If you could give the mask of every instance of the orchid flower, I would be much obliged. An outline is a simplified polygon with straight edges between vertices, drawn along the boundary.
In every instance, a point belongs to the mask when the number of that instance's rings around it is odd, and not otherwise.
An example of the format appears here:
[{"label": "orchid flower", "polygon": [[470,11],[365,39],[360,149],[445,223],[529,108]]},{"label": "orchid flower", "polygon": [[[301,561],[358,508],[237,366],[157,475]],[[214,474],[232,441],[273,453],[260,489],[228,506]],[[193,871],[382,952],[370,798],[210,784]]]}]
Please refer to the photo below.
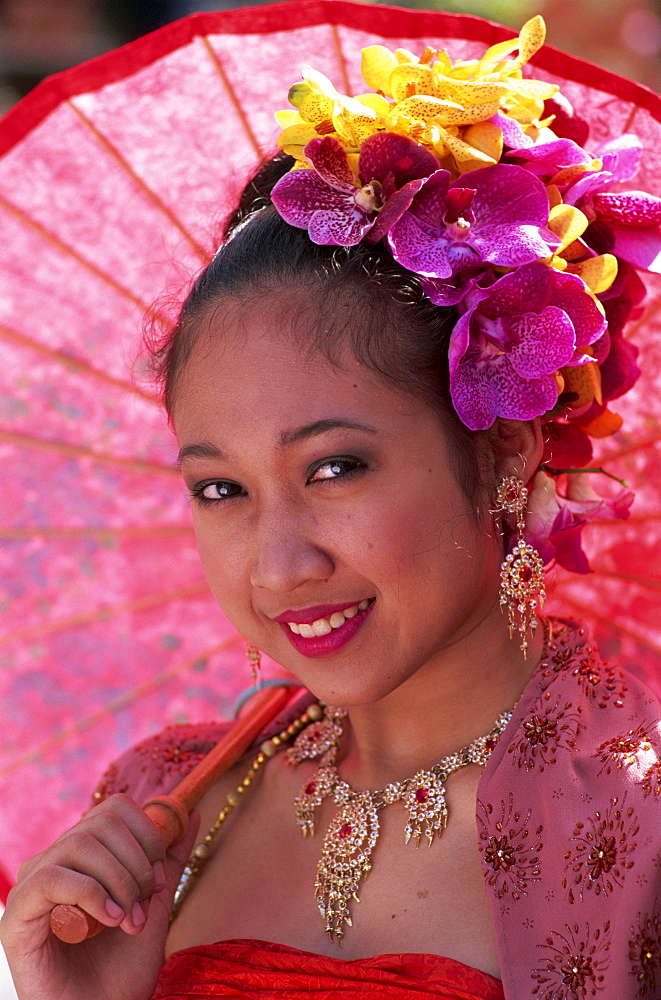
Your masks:
[{"label": "orchid flower", "polygon": [[622,490],[613,499],[605,499],[593,490],[584,472],[566,475],[567,488],[565,497],[558,492],[556,479],[541,471],[536,474],[528,499],[525,536],[527,542],[536,547],[545,563],[555,562],[572,572],[585,574],[591,571],[588,560],[581,543],[581,533],[586,524],[595,520],[623,519],[627,517],[635,495],[630,490]]},{"label": "orchid flower", "polygon": [[449,171],[437,170],[423,183],[406,211],[388,233],[388,242],[396,259],[410,270],[429,278],[448,278],[464,269],[483,264],[514,267],[550,256],[560,245],[560,240],[547,226],[548,200],[543,184],[522,168],[501,164],[464,174],[451,185]]},{"label": "orchid flower", "polygon": [[528,420],[552,410],[558,398],[558,370],[566,366],[586,364],[591,360],[580,348],[596,341],[606,328],[603,312],[577,276],[557,271],[539,262],[520,267],[499,279],[487,289],[472,288],[458,307],[463,312],[452,333],[449,350],[450,386],[453,403],[462,421],[473,430],[486,429],[499,417]]},{"label": "orchid flower", "polygon": [[425,179],[438,166],[435,157],[412,139],[388,133],[381,133],[366,138],[359,153],[356,180],[346,153],[340,142],[331,136],[311,140],[305,147],[305,155],[313,168],[292,170],[281,178],[272,190],[272,201],[281,216],[291,225],[308,229],[311,240],[319,244],[347,246],[356,244],[365,238],[370,242],[378,242],[392,225],[407,209]]}]

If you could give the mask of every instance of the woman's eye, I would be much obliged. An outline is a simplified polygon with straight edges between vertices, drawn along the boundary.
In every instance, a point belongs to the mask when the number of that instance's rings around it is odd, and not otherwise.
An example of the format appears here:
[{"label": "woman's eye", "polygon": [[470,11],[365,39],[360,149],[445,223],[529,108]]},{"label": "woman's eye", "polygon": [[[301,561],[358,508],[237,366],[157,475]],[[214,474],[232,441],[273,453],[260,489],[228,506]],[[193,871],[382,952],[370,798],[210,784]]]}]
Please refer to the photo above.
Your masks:
[{"label": "woman's eye", "polygon": [[203,483],[195,487],[191,492],[192,497],[202,503],[212,503],[231,499],[241,494],[242,488],[236,483],[225,481],[216,481],[208,483]]},{"label": "woman's eye", "polygon": [[310,482],[329,480],[341,478],[345,479],[355,473],[360,471],[365,468],[365,463],[357,459],[341,458],[326,461],[316,468],[310,478]]}]

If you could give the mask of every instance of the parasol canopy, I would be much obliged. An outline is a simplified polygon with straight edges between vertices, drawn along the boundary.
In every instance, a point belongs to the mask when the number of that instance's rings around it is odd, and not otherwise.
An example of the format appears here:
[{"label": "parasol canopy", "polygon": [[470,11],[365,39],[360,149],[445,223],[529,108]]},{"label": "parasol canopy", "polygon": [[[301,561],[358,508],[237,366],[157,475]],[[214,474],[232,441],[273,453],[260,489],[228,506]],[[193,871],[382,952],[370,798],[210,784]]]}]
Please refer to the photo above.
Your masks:
[{"label": "parasol canopy", "polygon": [[[11,878],[21,860],[43,847],[78,817],[106,763],[132,743],[171,722],[200,721],[228,713],[236,696],[250,681],[242,643],[207,590],[196,552],[185,490],[174,465],[175,445],[159,401],[140,378],[143,321],[169,323],[188,283],[213,254],[224,217],[258,161],[274,150],[278,127],[273,118],[303,65],[310,62],[347,94],[361,92],[359,49],[378,42],[420,51],[422,43],[449,50],[453,58],[472,58],[515,33],[479,18],[326,0],[300,2],[192,16],[45,82],[7,115],[0,130],[0,224],[3,236],[0,281],[0,457],[2,462],[0,700],[3,707],[0,740],[0,858]],[[638,492],[629,521],[594,523],[585,530],[594,574],[576,578],[555,570],[553,609],[582,617],[594,626],[605,653],[653,677],[661,648],[660,618],[661,478],[659,471],[661,360],[661,280],[650,276],[645,315],[627,331],[641,349],[641,379],[618,406],[626,429],[600,444],[596,460]],[[647,150],[635,186],[658,194],[661,189],[661,100],[645,88],[546,46],[531,60],[536,78],[555,81],[591,124],[591,146],[627,131],[636,132]]]}]

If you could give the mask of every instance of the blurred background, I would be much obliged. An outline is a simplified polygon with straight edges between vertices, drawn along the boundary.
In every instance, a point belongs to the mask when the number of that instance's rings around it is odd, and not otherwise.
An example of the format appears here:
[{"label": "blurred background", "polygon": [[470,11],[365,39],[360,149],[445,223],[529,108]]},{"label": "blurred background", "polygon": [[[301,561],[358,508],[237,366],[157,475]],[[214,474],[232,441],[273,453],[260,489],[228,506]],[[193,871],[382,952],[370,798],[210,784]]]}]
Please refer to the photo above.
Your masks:
[{"label": "blurred background", "polygon": [[[255,5],[259,0],[107,0],[0,0],[0,113],[6,110],[44,77],[118,46],[178,18],[199,10],[216,10]],[[661,88],[661,0],[435,0],[411,0],[398,6],[437,9],[481,15],[517,29],[529,17],[540,12],[548,22],[548,42],[567,51],[630,77],[657,91]]]}]

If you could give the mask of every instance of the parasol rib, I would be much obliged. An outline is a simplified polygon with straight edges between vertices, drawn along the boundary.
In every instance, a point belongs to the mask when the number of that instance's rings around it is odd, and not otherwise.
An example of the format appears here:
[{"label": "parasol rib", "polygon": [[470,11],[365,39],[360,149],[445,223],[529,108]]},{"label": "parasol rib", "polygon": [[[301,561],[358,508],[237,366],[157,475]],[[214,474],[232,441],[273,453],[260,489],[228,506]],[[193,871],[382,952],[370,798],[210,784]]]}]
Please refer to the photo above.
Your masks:
[{"label": "parasol rib", "polygon": [[661,440],[661,431],[650,437],[631,445],[620,448],[621,449],[599,458],[602,465],[616,461],[622,458],[654,446]]},{"label": "parasol rib", "polygon": [[39,760],[43,754],[67,741],[70,737],[78,735],[91,727],[95,722],[114,714],[168,683],[174,678],[192,668],[206,658],[227,650],[238,642],[239,636],[232,636],[215,646],[211,647],[159,674],[130,691],[109,702],[102,708],[80,720],[75,725],[70,726],[45,740],[9,764],[0,769],[0,777],[5,777],[25,764]]},{"label": "parasol rib", "polygon": [[135,171],[117,148],[99,130],[81,109],[77,106],[73,100],[69,99],[67,103],[99,142],[129,176],[147,200],[159,210],[180,233],[205,265],[210,262],[211,256],[186,228],[156,193]]},{"label": "parasol rib", "polygon": [[64,254],[72,258],[84,268],[138,307],[144,315],[166,324],[168,319],[137,296],[107,273],[26,213],[26,212],[0,195],[0,205],[20,220],[27,227],[35,231],[47,241],[51,243]]},{"label": "parasol rib", "polygon": [[631,130],[639,109],[636,105],[633,105],[630,111],[629,115],[625,124],[623,127],[622,131],[623,135]]},{"label": "parasol rib", "polygon": [[71,627],[79,627],[97,620],[104,621],[119,614],[145,610],[175,600],[185,599],[209,593],[206,583],[160,594],[121,605],[104,606],[86,615],[75,616],[56,622],[15,631],[0,638],[0,646],[13,642],[38,638]]},{"label": "parasol rib", "polygon": [[589,607],[584,605],[562,591],[562,601],[583,616],[589,615],[608,631],[618,635],[625,636],[643,648],[661,657],[661,644],[655,643],[638,633],[633,631],[620,623],[597,613],[593,606]]},{"label": "parasol rib", "polygon": [[342,47],[338,27],[335,23],[330,25],[334,47],[339,66],[340,73],[342,80],[342,85],[346,94],[351,96],[351,87],[348,74],[346,59]]},{"label": "parasol rib", "polygon": [[85,458],[90,458],[95,461],[119,465],[137,472],[155,472],[179,478],[180,472],[175,468],[144,460],[124,458],[106,453],[96,452],[92,449],[57,441],[53,441],[15,433],[0,428],[0,441],[5,441],[22,446],[41,448],[63,454]]},{"label": "parasol rib", "polygon": [[229,79],[218,55],[209,42],[208,38],[201,36],[201,40],[207,51],[221,81],[225,88],[237,116],[241,122],[250,143],[260,161],[264,159],[265,154],[257,138]]},{"label": "parasol rib", "polygon": [[141,538],[194,536],[194,529],[190,526],[170,526],[136,527],[128,526],[117,528],[43,528],[38,526],[33,528],[0,528],[0,539],[17,540],[30,540],[37,537],[51,539],[94,539],[98,540],[136,537]]},{"label": "parasol rib", "polygon": [[92,376],[112,386],[138,396],[146,401],[161,407],[162,403],[158,395],[146,392],[130,382],[122,380],[94,367],[87,362],[68,354],[64,351],[57,351],[4,325],[0,325],[0,337],[17,345],[37,352],[49,360],[69,370]]}]

